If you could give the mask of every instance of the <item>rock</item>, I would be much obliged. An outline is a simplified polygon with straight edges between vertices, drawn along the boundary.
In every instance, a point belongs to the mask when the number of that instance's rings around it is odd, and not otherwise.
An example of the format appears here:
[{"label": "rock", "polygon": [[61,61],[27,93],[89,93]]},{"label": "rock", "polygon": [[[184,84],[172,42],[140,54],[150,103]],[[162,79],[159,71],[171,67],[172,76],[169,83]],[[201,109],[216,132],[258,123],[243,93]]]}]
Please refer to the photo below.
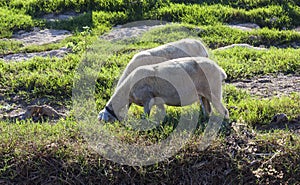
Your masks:
[{"label": "rock", "polygon": [[67,116],[63,114],[58,112],[53,108],[51,106],[45,105],[32,105],[27,107],[25,112],[20,112],[16,111],[12,113],[11,112],[8,116],[4,116],[3,119],[16,120],[20,120],[33,119],[33,121],[41,121],[44,119],[42,118],[47,118],[57,120],[57,119],[66,117]]},{"label": "rock", "polygon": [[260,28],[257,24],[253,23],[242,23],[240,24],[230,24],[229,27],[242,30],[245,31],[252,31],[254,29],[260,29]]},{"label": "rock", "polygon": [[120,26],[120,25],[117,26],[113,28],[111,32],[108,33],[101,36],[100,38],[107,40],[114,41],[115,41],[123,39],[127,39],[137,37],[150,30],[151,29],[163,26],[166,24],[166,23],[167,22],[147,20],[149,21],[138,21]]},{"label": "rock", "polygon": [[252,49],[259,50],[266,50],[266,48],[255,47],[248,44],[234,44],[227,46],[218,48],[214,50],[223,50],[232,48],[236,47],[240,47]]},{"label": "rock", "polygon": [[269,79],[261,79],[257,80],[259,83],[271,83],[273,82]]},{"label": "rock", "polygon": [[253,81],[250,79],[242,79],[241,82],[247,83],[251,83]]},{"label": "rock", "polygon": [[275,115],[272,119],[271,123],[276,123],[276,124],[280,123],[284,123],[288,122],[288,118],[286,114],[282,113],[279,113]]},{"label": "rock", "polygon": [[66,30],[62,30],[48,29],[41,30],[38,28],[34,28],[34,30],[30,32],[19,31],[18,33],[13,35],[12,39],[18,41],[22,42],[25,46],[32,45],[41,45],[45,44],[54,43],[64,39],[67,37],[71,36],[71,34],[70,32]]},{"label": "rock", "polygon": [[53,22],[62,20],[66,20],[71,19],[75,17],[80,15],[79,13],[73,12],[66,12],[62,14],[56,14],[52,13],[44,15],[42,18],[48,20],[46,21]]},{"label": "rock", "polygon": [[54,50],[42,52],[27,53],[23,53],[13,54],[7,55],[1,58],[5,61],[14,61],[19,62],[31,59],[32,58],[37,56],[42,57],[49,57],[51,58],[56,57],[61,58],[65,56],[66,54],[71,52],[71,50],[67,48],[64,47],[57,50]]}]

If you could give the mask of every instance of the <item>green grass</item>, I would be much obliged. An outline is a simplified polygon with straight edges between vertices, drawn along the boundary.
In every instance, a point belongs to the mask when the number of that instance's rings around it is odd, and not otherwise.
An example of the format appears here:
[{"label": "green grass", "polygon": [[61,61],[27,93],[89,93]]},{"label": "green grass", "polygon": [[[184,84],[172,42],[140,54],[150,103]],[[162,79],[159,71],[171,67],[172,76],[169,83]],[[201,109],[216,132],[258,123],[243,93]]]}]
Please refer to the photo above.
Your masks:
[{"label": "green grass", "polygon": [[35,17],[40,16],[47,13],[59,13],[65,11],[72,11],[81,12],[89,10],[92,7],[89,7],[89,1],[79,0],[81,1],[69,0],[54,0],[50,2],[48,2],[40,0],[30,0],[26,1],[18,0],[13,0],[8,2],[10,3],[5,4],[10,7],[17,8],[23,10],[28,14]]},{"label": "green grass", "polygon": [[280,49],[272,48],[269,50],[256,50],[245,48],[237,48],[239,47],[225,50],[213,51],[213,56],[220,66],[225,70],[228,75],[227,81],[239,79],[251,78],[268,74],[276,74],[280,73],[289,74],[300,74],[299,55],[298,54],[300,50],[290,49]]},{"label": "green grass", "polygon": [[[255,23],[262,27],[265,27],[281,29],[284,27],[288,29],[300,24],[299,23],[300,8],[293,6],[289,6],[289,9],[285,9],[283,6],[275,5],[270,5],[266,7],[259,8],[248,10],[226,6],[218,4],[212,5],[202,5],[194,4],[190,5],[180,4],[174,4],[172,3],[167,6],[164,6],[151,12],[147,14],[150,18],[159,19],[174,22],[180,22],[189,23],[197,25],[209,25],[229,23],[240,22],[250,22]],[[288,15],[293,13],[293,16]]]},{"label": "green grass", "polygon": [[[210,48],[211,56],[228,74],[227,82],[269,74],[274,75],[279,73],[290,74],[300,74],[300,49],[289,48],[300,42],[300,34],[293,31],[284,30],[283,26],[289,29],[299,26],[300,9],[298,1],[243,0],[189,1],[189,3],[179,0],[154,1],[100,0],[89,1],[59,0],[48,1],[36,0],[25,1],[17,0],[8,1],[0,0],[0,37],[10,37],[13,32],[38,26],[50,28],[71,30],[75,35],[58,43],[39,46],[22,46],[20,42],[8,40],[0,40],[0,55],[21,52],[35,52],[55,49],[66,46],[72,49],[73,53],[61,59],[37,57],[25,62],[8,62],[0,61],[0,100],[16,103],[13,98],[29,104],[43,97],[60,106],[71,108],[72,90],[77,78],[75,71],[82,66],[81,61],[87,62],[82,71],[88,72],[86,77],[95,77],[95,91],[91,92],[95,98],[97,110],[101,110],[114,91],[115,85],[122,71],[133,55],[143,50],[188,37],[200,39]],[[230,113],[230,124],[236,125],[228,137],[222,130],[220,135],[206,151],[198,151],[205,124],[204,119],[199,117],[199,128],[189,142],[175,155],[161,162],[147,166],[131,167],[110,161],[90,148],[80,129],[83,123],[74,119],[75,113],[72,109],[66,120],[62,119],[55,123],[48,121],[36,123],[30,120],[13,122],[6,120],[0,121],[0,183],[15,184],[40,184],[44,183],[59,184],[123,184],[128,182],[138,184],[173,184],[202,182],[209,184],[275,184],[284,183],[295,184],[299,183],[300,137],[288,128],[288,123],[281,123],[286,126],[286,130],[258,130],[263,126],[273,126],[270,122],[273,116],[278,113],[285,113],[290,121],[300,115],[300,94],[296,92],[292,95],[262,99],[230,85],[224,85],[224,102]],[[200,110],[199,103],[189,107],[181,108],[167,107],[167,117],[162,124],[150,131],[135,131],[130,122],[109,124],[99,123],[94,129],[100,126],[108,133],[125,143],[147,146],[167,138],[176,129],[181,113],[187,115]],[[112,26],[149,18],[154,18],[185,23],[151,30],[141,37],[114,44],[102,40],[94,42],[99,35],[109,30]],[[39,17],[47,13],[58,13],[67,11],[82,12],[81,16],[68,20],[50,23],[39,20]],[[266,28],[250,31],[240,31],[223,25],[231,22],[252,22]],[[264,46],[270,49],[261,51],[245,48],[234,48],[218,51],[213,49],[235,43],[246,43],[256,46]],[[139,119],[143,110],[139,107],[133,106],[130,111],[130,121]],[[98,114],[90,112],[90,107],[81,113]],[[247,128],[239,128],[239,124]]]},{"label": "green grass", "polygon": [[[70,98],[72,89],[74,71],[81,58],[75,55],[71,55],[62,59],[46,59],[38,58],[22,63],[1,63],[2,74],[3,78],[0,82],[1,85],[10,89],[10,92],[21,93],[22,91],[29,92],[34,96],[46,95],[59,96],[65,95]],[[197,38],[197,32],[193,32],[193,28],[189,28],[186,26],[174,25],[163,28],[155,29],[149,32],[142,37],[133,41],[128,44],[121,44],[117,47],[106,42],[97,42],[89,48],[94,52],[89,52],[89,58],[98,60],[104,64],[98,72],[96,87],[98,106],[103,106],[110,96],[118,78],[120,73],[125,67],[133,55],[141,50],[154,47],[169,42],[188,37],[193,37]],[[234,48],[226,50],[212,51],[212,56],[226,72],[228,76],[228,81],[253,77],[262,75],[283,73],[288,74],[295,73],[299,74],[299,50],[293,49],[278,49],[274,48],[259,51],[246,48]],[[76,50],[84,50],[85,41],[83,36],[69,38],[62,42]],[[33,46],[23,50],[26,51],[36,51]],[[44,47],[54,48],[62,45],[58,44],[53,46],[49,45]],[[88,37],[87,44],[91,43],[94,37]],[[38,51],[44,48],[39,46]]]},{"label": "green grass", "polygon": [[31,17],[32,16],[27,15],[22,11],[15,9],[9,9],[5,7],[0,7],[0,38],[10,37],[14,31],[22,29],[29,29],[33,27],[33,26],[37,24]]},{"label": "green grass", "polygon": [[[14,0],[7,2],[0,2],[2,15],[2,28],[0,36],[3,37],[11,36],[12,32],[21,29],[28,29],[38,25],[45,25],[51,28],[56,28],[72,30],[80,30],[82,26],[93,26],[92,23],[97,27],[101,24],[109,24],[109,26],[116,24],[120,24],[129,21],[148,19],[161,19],[176,22],[181,22],[199,25],[207,25],[224,24],[236,22],[251,22],[256,23],[262,27],[266,27],[280,29],[289,29],[300,25],[300,8],[295,4],[298,2],[279,2],[271,3],[267,1],[239,1],[235,3],[231,1],[222,1],[215,4],[210,4],[211,2],[197,4],[179,4],[178,1],[154,1],[152,0],[131,2],[123,0],[118,1],[98,0],[91,1],[55,0],[50,3],[40,0],[34,0],[26,1]],[[46,23],[38,19],[43,15],[49,13],[59,13],[64,11],[87,12],[94,12],[93,22],[91,21],[92,17],[91,13],[87,13],[83,15],[70,20],[53,23]],[[13,16],[6,17],[8,14]],[[259,6],[265,4],[268,6]]]},{"label": "green grass", "polygon": [[[294,175],[300,172],[296,165],[299,161],[300,137],[287,131],[277,130],[272,133],[257,134],[255,138],[249,141],[241,138],[234,134],[227,139],[223,138],[217,139],[207,151],[197,151],[200,139],[196,137],[190,142],[189,147],[185,147],[178,153],[167,161],[143,167],[132,167],[118,164],[108,161],[99,154],[90,149],[82,137],[78,129],[78,125],[71,121],[61,121],[54,125],[25,122],[11,124],[0,121],[1,134],[0,139],[1,143],[0,154],[2,156],[0,164],[0,173],[2,181],[9,183],[41,183],[48,181],[55,183],[75,183],[80,182],[85,184],[104,183],[109,183],[118,184],[129,181],[139,183],[163,182],[168,183],[173,183],[180,181],[179,177],[184,177],[186,170],[191,172],[190,180],[185,179],[185,182],[194,181],[202,179],[201,182],[225,182],[240,183],[238,182],[264,183],[268,179],[272,182],[295,182],[299,181],[299,176]],[[240,149],[238,153],[234,154],[230,154],[226,152],[228,149],[235,150],[235,145],[238,140]],[[275,174],[270,174],[270,168],[275,169]],[[142,138],[141,142],[146,142],[148,138]],[[222,170],[230,170],[225,175]],[[284,176],[278,177],[280,171]],[[219,164],[217,168],[212,164]],[[251,172],[255,173],[258,177],[254,176]],[[265,154],[267,156],[259,156]],[[255,160],[255,164],[251,163]]]},{"label": "green grass", "polygon": [[291,47],[293,43],[298,43],[300,40],[300,34],[294,31],[280,31],[272,29],[262,29],[250,31],[244,31],[236,29],[221,25],[217,25],[213,26],[209,25],[211,26],[206,26],[200,27],[200,31],[198,32],[198,36],[202,38],[211,48],[215,48],[232,44],[237,43],[247,43],[254,46],[259,46],[261,45],[267,47],[273,46],[278,47]]},{"label": "green grass", "polygon": [[31,96],[46,96],[48,95],[60,97],[69,97],[71,96],[73,76],[73,71],[76,67],[76,65],[79,61],[79,57],[74,55],[70,55],[62,59],[55,59],[35,58],[30,61],[22,63],[16,63],[12,62],[10,63],[0,62],[1,70],[1,75],[2,77],[0,83],[2,87],[7,87],[10,93],[16,93],[23,94],[23,92]]},{"label": "green grass", "polygon": [[224,92],[224,96],[227,107],[230,107],[229,112],[230,110],[230,116],[232,121],[241,121],[248,125],[255,127],[257,126],[266,125],[271,123],[273,117],[278,113],[284,113],[288,116],[289,120],[296,118],[300,113],[300,103],[299,105],[300,94],[295,92],[295,93],[289,96],[276,97],[265,99],[260,99],[257,97],[253,97],[243,91],[238,89],[233,86],[229,85],[230,86],[225,86]]}]

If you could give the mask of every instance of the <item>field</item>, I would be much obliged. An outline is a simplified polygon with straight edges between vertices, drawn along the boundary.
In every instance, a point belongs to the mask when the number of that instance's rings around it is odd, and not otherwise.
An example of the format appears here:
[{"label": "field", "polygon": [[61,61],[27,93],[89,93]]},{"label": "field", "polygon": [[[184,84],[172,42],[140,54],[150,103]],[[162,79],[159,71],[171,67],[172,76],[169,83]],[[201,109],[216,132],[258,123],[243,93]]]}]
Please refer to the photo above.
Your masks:
[{"label": "field", "polygon": [[[300,5],[298,1],[242,0],[235,1],[227,0],[200,1],[158,0],[131,1],[125,0],[54,0],[50,1],[38,0],[0,0],[0,174],[0,184],[249,184],[300,184],[300,24]],[[105,105],[114,91],[117,81],[130,59],[138,52],[187,37],[202,40],[210,51],[210,57],[222,67],[228,76],[223,85],[223,100],[230,113],[230,120],[224,120],[209,146],[201,149],[210,122],[201,114],[199,103],[183,108],[167,107],[167,114],[162,122],[148,130],[139,130],[132,123],[140,123],[142,112],[141,107],[133,106],[129,113],[130,118],[124,123],[107,123],[95,121],[98,113]],[[149,159],[144,159],[132,165],[129,161],[140,157],[134,155],[137,150],[130,150],[133,145],[143,149],[165,141],[172,137],[172,145],[177,149],[170,149],[156,155],[155,150],[150,151]],[[17,38],[28,33],[39,33],[46,29],[63,30],[69,35],[59,40],[46,42],[45,36],[32,43]],[[31,118],[22,119],[21,115],[32,105],[49,105],[62,115],[59,119],[35,115]],[[181,116],[195,121],[195,128],[183,144],[181,139],[187,132],[177,133],[176,128],[181,122]],[[101,152],[97,151],[92,143],[97,141],[104,145]],[[146,24],[153,29],[143,30],[139,36],[134,30],[138,30]],[[93,134],[101,134],[102,138],[95,141],[89,140]],[[155,20],[163,25],[152,27],[150,20]],[[224,47],[242,43],[244,47]],[[114,27],[130,23],[133,27]],[[48,52],[64,53],[53,57]],[[33,57],[27,57],[35,53],[44,53]],[[62,15],[71,17],[65,18],[57,18]],[[256,28],[246,27],[250,24]],[[17,61],[16,57],[25,59]],[[38,43],[44,39],[43,45]]]}]

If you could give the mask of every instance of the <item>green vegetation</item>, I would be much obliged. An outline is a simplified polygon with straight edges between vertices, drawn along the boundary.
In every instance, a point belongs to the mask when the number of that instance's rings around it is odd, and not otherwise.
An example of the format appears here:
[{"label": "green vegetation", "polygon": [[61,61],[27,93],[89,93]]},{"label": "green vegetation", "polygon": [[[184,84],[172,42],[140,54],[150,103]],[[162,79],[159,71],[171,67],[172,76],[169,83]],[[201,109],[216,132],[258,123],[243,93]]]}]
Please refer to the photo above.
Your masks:
[{"label": "green vegetation", "polygon": [[221,25],[216,26],[209,26],[199,27],[203,29],[198,32],[198,34],[211,48],[215,48],[232,44],[237,43],[247,43],[254,46],[263,46],[268,47],[272,46],[281,47],[291,47],[292,44],[300,41],[300,35],[294,31],[280,31],[272,29],[273,30],[267,29],[262,29],[251,31],[244,31],[238,30]]},{"label": "green vegetation", "polygon": [[27,15],[23,12],[20,10],[12,9],[12,10],[5,7],[0,7],[0,38],[9,37],[12,35],[12,31],[24,29],[28,29],[34,26],[35,24],[31,16]]},{"label": "green vegetation", "polygon": [[[97,15],[93,18],[93,22],[96,26],[103,23],[120,24],[129,21],[148,19],[160,19],[175,22],[181,22],[199,25],[207,25],[224,24],[240,22],[250,22],[255,23],[262,27],[281,29],[286,29],[293,28],[300,25],[300,10],[298,2],[290,1],[246,1],[220,1],[216,2],[212,1],[203,1],[200,3],[193,4],[193,2],[182,4],[182,2],[174,0],[166,0],[156,1],[150,0],[133,2],[125,0],[112,1],[104,0],[81,1],[67,0],[57,0],[49,2],[38,0],[23,1],[19,0],[8,1],[0,0],[1,10],[1,25],[1,37],[6,37],[11,35],[13,31],[23,29],[29,29],[34,26],[46,24],[38,21],[40,17],[48,13],[59,13],[64,11],[89,12],[93,11]],[[87,16],[83,16],[54,24],[45,25],[51,27],[58,24],[60,28],[72,30],[80,29],[83,23],[91,25],[91,17],[88,12]],[[18,14],[13,13],[17,10]]]},{"label": "green vegetation", "polygon": [[290,49],[279,49],[273,48],[269,50],[261,50],[257,51],[245,48],[231,48],[233,49],[222,50],[213,52],[215,58],[219,63],[225,70],[228,75],[228,80],[240,79],[245,78],[254,78],[252,77],[268,74],[284,73],[285,74],[299,74],[300,65],[298,61],[300,56],[296,54],[300,52],[300,50]]},{"label": "green vegetation", "polygon": [[[38,52],[67,47],[73,52],[62,58],[44,58],[38,57],[22,62],[7,62],[0,60],[0,102],[7,102],[13,106],[25,106],[44,99],[46,103],[60,107],[72,107],[72,90],[79,77],[76,73],[78,67],[90,77],[95,78],[95,89],[93,93],[98,111],[103,108],[110,97],[121,72],[133,56],[142,50],[155,47],[166,43],[189,37],[202,40],[210,50],[211,56],[227,73],[226,83],[265,75],[290,74],[300,74],[300,34],[291,29],[300,26],[300,5],[298,1],[242,0],[185,1],[179,0],[139,0],[134,2],[127,0],[54,0],[50,1],[38,0],[0,0],[0,38],[9,38],[19,30],[30,30],[37,26],[43,28],[64,29],[72,31],[73,35],[57,43],[25,46],[20,42],[8,39],[0,40],[0,57],[8,54]],[[296,92],[287,96],[264,98],[252,95],[227,83],[224,89],[224,102],[230,113],[230,119],[223,124],[232,125],[231,131],[221,128],[220,135],[206,151],[198,151],[204,127],[208,124],[201,114],[198,120],[198,129],[189,142],[175,155],[162,162],[147,166],[133,167],[112,162],[92,150],[81,133],[80,127],[82,123],[74,118],[76,113],[71,109],[66,119],[61,119],[54,123],[48,120],[34,124],[33,120],[20,121],[0,120],[0,183],[23,184],[120,184],[124,183],[147,184],[191,184],[198,182],[213,184],[278,184],[282,183],[297,184],[300,180],[300,136],[289,125],[293,123],[299,129],[300,103],[300,94]],[[200,110],[199,103],[189,107],[181,108],[168,107],[166,117],[161,125],[149,131],[135,131],[130,122],[109,124],[102,123],[103,129],[121,141],[133,144],[149,145],[162,140],[169,136],[177,126],[181,113],[187,115]],[[178,23],[150,30],[140,37],[114,43],[104,40],[97,40],[100,35],[110,30],[113,26],[139,20],[148,19],[164,20]],[[71,11],[81,15],[69,19],[51,22],[42,19],[43,15],[50,13],[57,14]],[[246,31],[230,28],[226,24],[250,22],[258,24],[262,29]],[[263,46],[269,50],[257,50],[239,47],[222,50],[213,49],[237,43],[245,43],[255,46]],[[279,123],[279,129],[273,129],[272,118],[278,113],[286,113],[289,122]],[[135,106],[130,109],[131,119],[140,118],[142,111],[140,107]],[[8,106],[0,104],[0,114]],[[261,128],[271,128],[271,130],[261,130]],[[86,66],[82,68],[82,60]]]},{"label": "green vegetation", "polygon": [[248,125],[255,126],[253,127],[269,124],[272,120],[273,116],[279,113],[283,112],[287,114],[290,119],[296,118],[300,113],[300,106],[299,101],[300,99],[300,95],[296,93],[291,95],[292,96],[275,97],[271,99],[262,99],[258,100],[258,97],[252,97],[246,92],[239,90],[233,86],[230,85],[225,87],[224,91],[225,95],[225,101],[228,107],[231,107],[230,111],[230,115],[231,119],[237,121],[241,121]]},{"label": "green vegetation", "polygon": [[[149,18],[161,19],[174,22],[178,21],[188,23],[199,25],[208,25],[224,23],[241,22],[252,22],[257,24],[262,27],[277,28],[282,29],[283,27],[287,28],[291,28],[295,25],[299,25],[299,17],[300,9],[296,6],[288,6],[288,12],[283,6],[273,5],[268,5],[267,7],[259,8],[248,10],[226,6],[220,4],[212,5],[201,5],[195,4],[191,5],[179,4],[171,4],[155,10],[149,13]],[[295,15],[291,16],[290,17],[289,12],[293,12]]]}]

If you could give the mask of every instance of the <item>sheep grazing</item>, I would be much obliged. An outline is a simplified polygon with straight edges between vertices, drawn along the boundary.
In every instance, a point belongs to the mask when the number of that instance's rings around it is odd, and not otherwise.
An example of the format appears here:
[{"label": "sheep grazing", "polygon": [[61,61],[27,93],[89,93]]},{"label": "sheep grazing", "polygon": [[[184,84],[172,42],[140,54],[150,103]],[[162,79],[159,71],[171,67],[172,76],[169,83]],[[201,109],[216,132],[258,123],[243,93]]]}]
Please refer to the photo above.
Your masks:
[{"label": "sheep grazing", "polygon": [[134,55],[134,56],[128,64],[125,69],[117,84],[118,87],[130,73],[135,69],[140,66],[156,64],[167,61],[173,59],[187,57],[209,57],[209,54],[205,46],[199,40],[187,38],[188,39],[182,39],[178,41],[169,43],[161,46],[140,52]]},{"label": "sheep grazing", "polygon": [[187,57],[170,60],[162,63],[142,66],[138,67],[130,73],[116,89],[114,93],[106,105],[105,110],[110,114],[105,114],[101,111],[98,119],[108,121],[123,120],[124,115],[121,115],[124,109],[128,108],[133,103],[144,107],[144,112],[149,115],[153,104],[163,108],[164,104],[172,106],[184,106],[189,105],[197,101],[202,97],[208,100],[214,106],[218,113],[225,116],[228,120],[229,116],[228,110],[222,105],[222,82],[226,77],[225,72],[213,61],[205,57]]},{"label": "sheep grazing", "polygon": [[[138,67],[146,65],[156,64],[167,61],[173,59],[187,57],[209,57],[209,54],[206,48],[201,41],[194,39],[186,38],[188,39],[182,39],[178,41],[169,43],[164,45],[137,53],[128,64],[125,69],[120,78],[117,84],[117,88],[132,71]],[[211,111],[210,103],[203,97],[200,100],[202,106],[203,114],[205,115],[210,113]],[[103,115],[104,120],[106,120],[105,118],[109,117],[110,112],[104,108],[99,114]]]}]

